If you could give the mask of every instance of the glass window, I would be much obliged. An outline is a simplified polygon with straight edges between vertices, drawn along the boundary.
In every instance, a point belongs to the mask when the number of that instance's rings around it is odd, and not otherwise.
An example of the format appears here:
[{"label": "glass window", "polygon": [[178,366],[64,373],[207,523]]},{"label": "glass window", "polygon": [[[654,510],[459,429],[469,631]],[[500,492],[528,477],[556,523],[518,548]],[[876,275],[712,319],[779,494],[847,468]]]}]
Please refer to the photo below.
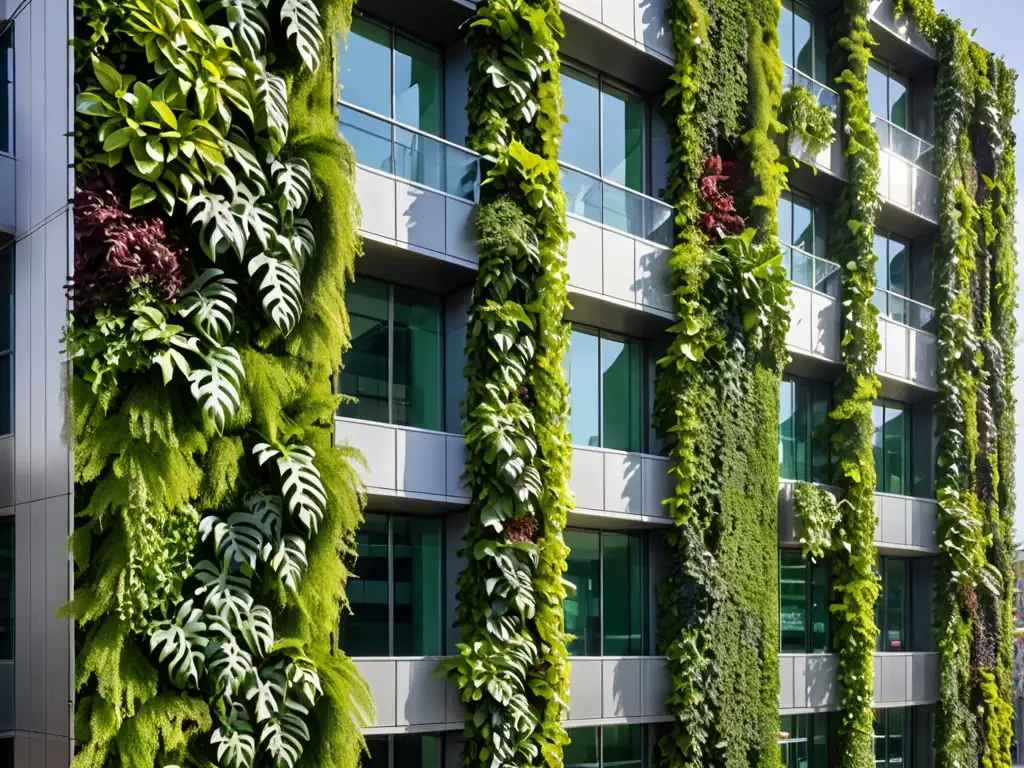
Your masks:
[{"label": "glass window", "polygon": [[441,648],[442,576],[442,523],[437,519],[368,513],[356,536],[357,560],[347,590],[351,611],[342,618],[340,647],[352,656],[417,656],[438,654]]},{"label": "glass window", "polygon": [[397,121],[434,135],[441,135],[442,76],[441,53],[396,34],[394,58],[394,89],[395,109],[394,116]]},{"label": "glass window", "polygon": [[14,36],[13,21],[8,20],[3,22],[5,27],[0,37],[0,152],[14,153],[14,50],[13,46]]},{"label": "glass window", "polygon": [[565,367],[570,389],[570,427],[573,444],[595,446],[627,451],[643,451],[643,348],[640,342],[576,327],[572,332]]},{"label": "glass window", "polygon": [[780,50],[784,63],[810,77],[822,82],[826,79],[826,68],[827,54],[823,24],[807,7],[793,0],[783,0],[778,29],[780,41]]},{"label": "glass window", "polygon": [[824,714],[805,714],[781,716],[779,744],[781,752],[781,761],[784,768],[828,768],[828,715]]},{"label": "glass window", "polygon": [[783,192],[779,200],[778,234],[783,250],[783,264],[791,281],[827,293],[833,293],[836,286],[830,285],[838,279],[838,266],[826,259],[827,226],[828,210],[826,205],[812,198],[794,192]]},{"label": "glass window", "polygon": [[565,768],[640,768],[644,763],[644,727],[640,725],[621,725],[598,728],[573,728],[567,731],[570,742],[564,749],[563,759]]},{"label": "glass window", "polygon": [[876,476],[876,491],[908,496],[910,490],[908,482],[910,478],[912,433],[910,406],[890,400],[883,400],[873,405],[872,414],[874,427],[873,448]]},{"label": "glass window", "polygon": [[13,516],[0,517],[0,659],[7,660],[13,659],[14,603],[14,540],[15,520]]},{"label": "glass window", "polygon": [[441,736],[426,734],[403,734],[392,736],[366,736],[367,754],[363,755],[362,768],[442,768],[442,750],[443,740]]},{"label": "glass window", "polygon": [[872,112],[905,130],[909,130],[911,123],[909,81],[900,75],[886,62],[877,60],[870,62],[868,76],[868,95]]},{"label": "glass window", "polygon": [[563,127],[563,138],[559,153],[560,161],[599,176],[601,172],[601,131],[598,117],[600,112],[600,88],[598,79],[567,66],[561,68],[561,81],[563,97],[563,113],[568,121]]},{"label": "glass window", "polygon": [[785,653],[809,653],[824,652],[828,650],[829,630],[829,587],[828,566],[824,560],[814,563],[795,550],[780,550],[780,650]]},{"label": "glass window", "polygon": [[909,752],[908,711],[902,708],[875,710],[874,730],[875,734],[875,768],[906,768],[911,762],[911,756]]},{"label": "glass window", "polygon": [[780,477],[792,480],[823,483],[829,482],[829,449],[827,437],[825,433],[830,400],[830,386],[825,383],[790,377],[785,377],[780,384],[779,446]]},{"label": "glass window", "polygon": [[13,431],[13,370],[14,278],[13,271],[14,267],[13,246],[0,250],[0,435],[8,434]]},{"label": "glass window", "polygon": [[361,17],[354,17],[347,38],[347,47],[339,56],[339,82],[342,100],[385,117],[392,117],[392,36],[390,30]]},{"label": "glass window", "polygon": [[14,757],[14,737],[0,738],[0,768],[15,768]]},{"label": "glass window", "polygon": [[911,312],[916,314],[914,306],[907,300],[911,293],[910,274],[910,247],[907,241],[876,231],[874,238],[874,248],[876,256],[876,289],[873,300],[880,313],[900,323],[917,326],[919,318],[911,318]]},{"label": "glass window", "polygon": [[644,550],[642,537],[638,534],[603,533],[568,529],[565,533],[565,541],[569,549],[566,578],[575,585],[576,593],[563,601],[566,632],[574,636],[567,649],[574,656],[637,655],[643,654],[644,624],[643,616],[644,594]]},{"label": "glass window", "polygon": [[910,592],[909,585],[909,563],[905,558],[881,557],[879,566],[882,588],[876,607],[876,624],[879,630],[876,646],[877,650],[885,652],[905,652],[911,650],[908,637]]},{"label": "glass window", "polygon": [[345,352],[339,380],[340,393],[356,400],[343,402],[339,407],[340,416],[438,430],[442,427],[443,341],[441,297],[361,277],[348,287],[346,299],[352,337],[351,348]]}]

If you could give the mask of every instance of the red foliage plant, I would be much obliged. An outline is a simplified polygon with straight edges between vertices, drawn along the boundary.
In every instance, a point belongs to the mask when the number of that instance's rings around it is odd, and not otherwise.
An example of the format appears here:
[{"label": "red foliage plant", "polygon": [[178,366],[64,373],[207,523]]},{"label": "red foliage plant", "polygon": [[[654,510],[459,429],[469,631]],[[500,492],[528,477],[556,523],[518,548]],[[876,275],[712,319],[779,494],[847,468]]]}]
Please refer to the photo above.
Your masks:
[{"label": "red foliage plant", "polygon": [[714,155],[707,158],[704,169],[698,183],[698,191],[704,210],[700,215],[698,225],[705,234],[714,239],[719,240],[730,234],[738,234],[744,230],[746,223],[735,208],[735,195],[743,189],[745,184],[741,176],[737,174],[736,164],[729,161],[723,161],[720,156]]},{"label": "red foliage plant", "polygon": [[507,543],[527,542],[532,541],[536,535],[538,527],[538,518],[530,516],[511,517],[506,521],[504,525]]},{"label": "red foliage plant", "polygon": [[128,210],[118,192],[115,177],[109,170],[98,170],[87,175],[77,189],[74,201],[75,243],[74,275],[69,286],[69,297],[73,299],[75,311],[87,311],[101,304],[124,304],[130,288],[145,285],[157,298],[170,301],[177,297],[182,281],[180,260],[186,249],[177,246],[167,235],[162,218],[155,216],[140,216]]}]

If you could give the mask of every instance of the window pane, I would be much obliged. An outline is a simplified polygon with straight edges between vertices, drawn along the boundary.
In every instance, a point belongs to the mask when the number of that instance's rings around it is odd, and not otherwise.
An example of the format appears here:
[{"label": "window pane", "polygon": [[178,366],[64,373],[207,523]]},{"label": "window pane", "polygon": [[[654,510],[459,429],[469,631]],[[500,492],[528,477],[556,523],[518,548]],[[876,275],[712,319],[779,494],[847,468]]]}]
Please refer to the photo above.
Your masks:
[{"label": "window pane", "polygon": [[820,560],[816,563],[809,564],[812,582],[811,587],[811,652],[824,652],[828,650],[829,622],[830,618],[829,601],[829,569],[824,560]]},{"label": "window pane", "polygon": [[394,628],[394,655],[401,656],[435,655],[440,653],[442,538],[441,523],[436,520],[395,516],[393,520]]},{"label": "window pane", "polygon": [[780,476],[785,479],[796,479],[795,436],[794,426],[795,416],[794,410],[795,390],[795,383],[791,380],[783,380],[780,385],[779,447]]},{"label": "window pane", "polygon": [[401,36],[395,36],[395,117],[397,121],[435,135],[441,135],[441,110],[442,76],[441,57],[438,52]]},{"label": "window pane", "polygon": [[578,656],[601,656],[600,638],[600,537],[598,533],[569,530],[564,533],[565,542],[570,550],[567,560],[566,578],[577,587],[574,595],[565,598],[564,611],[566,632],[574,636],[568,647],[568,654]]},{"label": "window pane", "polygon": [[0,518],[0,659],[9,660],[13,659],[14,599],[14,531],[15,519],[12,515]]},{"label": "window pane", "polygon": [[347,288],[346,305],[349,313],[352,342],[351,348],[344,354],[340,383],[340,393],[358,398],[358,402],[342,402],[338,413],[343,416],[387,423],[389,419],[388,398],[388,360],[389,356],[388,311],[388,288],[386,284],[363,277]]},{"label": "window pane", "polygon": [[909,129],[910,109],[908,87],[904,80],[890,74],[888,82],[889,119],[892,123],[904,129]]},{"label": "window pane", "polygon": [[602,760],[601,764],[603,768],[641,768],[643,761],[643,726],[637,725],[624,725],[620,726],[610,726],[603,728]]},{"label": "window pane", "polygon": [[392,117],[391,102],[391,33],[385,28],[361,18],[354,18],[347,39],[347,48],[339,57],[339,80],[342,100],[387,117]]},{"label": "window pane", "polygon": [[596,447],[600,445],[599,355],[598,357],[599,340],[596,335],[574,329],[571,334],[570,347],[567,354],[568,368],[567,374],[570,390],[570,429],[573,444]]},{"label": "window pane", "polygon": [[598,728],[574,728],[567,731],[570,740],[569,744],[565,746],[563,756],[564,768],[596,768],[599,763],[598,738]]},{"label": "window pane", "polygon": [[[402,178],[440,190],[444,190],[445,159],[445,145],[420,134],[400,128],[395,128],[395,174]],[[412,204],[408,213],[415,217],[416,202]]]},{"label": "window pane", "polygon": [[643,191],[645,106],[642,99],[607,86],[602,92],[602,176],[616,183],[637,191]]},{"label": "window pane", "polygon": [[904,751],[905,747],[904,730],[904,718],[905,710],[900,708],[886,710],[887,728],[887,752],[889,768],[905,768],[906,763]]},{"label": "window pane", "polygon": [[829,732],[829,714],[815,714],[810,716],[811,728],[810,762],[808,768],[827,768],[829,764],[828,740]]},{"label": "window pane", "polygon": [[795,4],[793,37],[796,62],[796,68],[802,72],[809,75],[813,74],[814,65],[813,44],[813,32],[812,17],[809,11]]},{"label": "window pane", "polygon": [[368,736],[366,739],[367,755],[363,755],[362,760],[362,764],[363,768],[390,768],[389,761],[389,737],[385,736]]},{"label": "window pane", "polygon": [[563,113],[568,120],[563,126],[563,135],[559,155],[561,161],[600,176],[599,92],[597,79],[567,67],[562,67],[562,75]]},{"label": "window pane", "polygon": [[791,245],[793,244],[793,226],[792,222],[794,205],[792,195],[788,192],[783,192],[780,197],[778,213],[779,229],[778,236],[781,243]]},{"label": "window pane", "polygon": [[875,270],[876,284],[878,288],[888,290],[889,286],[888,273],[888,250],[889,242],[888,238],[883,235],[876,232],[873,237],[874,249],[874,253],[876,257]]},{"label": "window pane", "polygon": [[370,168],[392,174],[394,169],[392,153],[391,126],[381,119],[358,112],[343,105],[339,111],[339,130],[351,145],[359,163]]},{"label": "window pane", "polygon": [[780,550],[780,623],[781,651],[786,652],[807,652],[807,635],[808,621],[807,612],[808,598],[807,567],[800,551]]},{"label": "window pane", "polygon": [[876,768],[885,768],[887,765],[886,755],[887,755],[886,733],[884,716],[884,712],[880,713],[877,709],[875,713],[874,726],[875,762]]},{"label": "window pane", "polygon": [[[0,151],[14,153],[14,61],[13,38],[13,23],[8,21],[4,32],[0,37]],[[4,766],[2,758],[0,758],[0,768]],[[0,754],[2,754],[2,747],[0,747]]]},{"label": "window pane", "polygon": [[780,40],[780,51],[783,62],[791,66],[795,66],[793,27],[793,17],[792,2],[789,0],[785,0],[782,7],[778,26],[778,32]]},{"label": "window pane", "polygon": [[905,478],[908,461],[909,446],[907,425],[903,405],[888,403],[885,405],[884,444],[884,477],[883,492],[898,494],[905,494]]},{"label": "window pane", "polygon": [[567,197],[567,212],[580,216],[599,223],[603,221],[603,184],[597,179],[575,170],[564,167],[560,169],[562,187]]},{"label": "window pane", "polygon": [[869,101],[872,112],[884,118],[889,118],[888,105],[888,78],[886,68],[873,62],[869,64],[868,75],[868,91]]},{"label": "window pane", "polygon": [[440,768],[441,737],[432,735],[395,735],[393,739],[393,763],[391,768]]},{"label": "window pane", "polygon": [[829,443],[827,431],[829,406],[830,402],[828,385],[822,384],[814,384],[811,388],[811,444],[812,482],[828,483],[830,479],[830,458]]},{"label": "window pane", "polygon": [[810,387],[806,381],[796,382],[795,393],[794,432],[795,438],[795,475],[797,480],[804,481],[809,480],[810,426]]},{"label": "window pane", "polygon": [[0,352],[11,350],[13,346],[14,299],[13,272],[14,261],[13,256],[13,247],[0,249]]},{"label": "window pane", "polygon": [[389,620],[388,518],[384,515],[368,513],[356,536],[357,562],[347,586],[347,593],[351,608],[351,615],[345,614],[342,619],[340,646],[351,656],[390,656]]},{"label": "window pane", "polygon": [[603,534],[602,541],[604,559],[603,570],[604,582],[602,606],[603,612],[604,640],[602,655],[639,655],[643,652],[642,635],[643,622],[642,609],[644,595],[643,586],[642,539],[635,534]]},{"label": "window pane", "polygon": [[394,360],[393,367],[394,395],[392,423],[429,429],[441,430],[442,398],[442,367],[443,359],[440,297],[395,286],[394,325]]},{"label": "window pane", "polygon": [[808,768],[807,760],[808,748],[808,715],[803,715],[781,716],[780,731],[780,744],[782,763],[785,768]]},{"label": "window pane", "polygon": [[885,562],[885,609],[886,613],[884,623],[886,634],[884,651],[909,651],[904,635],[904,626],[906,594],[907,562],[899,558],[887,558]]},{"label": "window pane", "polygon": [[0,356],[0,435],[8,434],[13,432],[13,356],[9,354]]},{"label": "window pane", "polygon": [[793,239],[792,244],[809,253],[813,253],[814,245],[813,212],[812,206],[809,199],[793,196]]},{"label": "window pane", "polygon": [[602,434],[602,445],[606,448],[629,451],[639,451],[641,431],[641,383],[640,346],[635,343],[601,337],[600,341]]},{"label": "window pane", "polygon": [[876,474],[876,491],[883,491],[885,485],[884,481],[885,475],[883,456],[883,432],[882,428],[884,419],[884,409],[881,405],[873,404],[872,409],[872,419],[874,430],[872,440],[872,446],[874,462]]},{"label": "window pane", "polygon": [[891,238],[888,243],[888,290],[905,296],[909,295],[908,266],[908,247],[906,243]]}]

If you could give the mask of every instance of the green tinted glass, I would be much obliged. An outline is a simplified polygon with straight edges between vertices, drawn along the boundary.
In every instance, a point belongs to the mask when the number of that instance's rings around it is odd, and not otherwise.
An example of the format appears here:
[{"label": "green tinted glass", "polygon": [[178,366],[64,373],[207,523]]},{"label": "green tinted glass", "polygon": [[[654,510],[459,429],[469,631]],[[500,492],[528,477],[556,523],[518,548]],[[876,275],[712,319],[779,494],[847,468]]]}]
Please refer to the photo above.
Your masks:
[{"label": "green tinted glass", "polygon": [[441,650],[441,614],[442,530],[440,521],[436,520],[395,516],[393,520],[392,545],[393,551],[394,633],[393,654],[399,656],[418,656],[439,654]]},{"label": "green tinted glass", "polygon": [[442,414],[442,318],[440,297],[395,286],[394,293],[394,350],[392,423],[434,430],[441,430]]},{"label": "green tinted glass", "polygon": [[780,382],[779,448],[780,477],[793,480],[798,479],[796,473],[795,416],[795,391],[796,385],[794,381],[785,379]]},{"label": "green tinted glass", "polygon": [[898,494],[906,494],[906,483],[909,460],[909,434],[904,405],[887,403],[884,409],[884,477],[883,492]]},{"label": "green tinted glass", "polygon": [[636,534],[602,534],[603,564],[603,588],[602,601],[604,640],[602,655],[640,655],[643,651],[643,580],[642,539]]},{"label": "green tinted glass", "polygon": [[595,334],[573,328],[571,335],[570,344],[566,360],[567,377],[570,391],[570,431],[573,444],[596,447],[600,445],[600,380],[599,337]]},{"label": "green tinted glass", "polygon": [[811,642],[808,651],[813,652],[824,652],[828,650],[829,640],[830,604],[829,597],[829,568],[823,559],[809,565],[811,576],[811,588],[810,592],[811,606]]},{"label": "green tinted glass", "polygon": [[393,761],[390,768],[441,768],[441,737],[433,735],[406,734],[393,736]]},{"label": "green tinted glass", "polygon": [[14,542],[15,520],[14,516],[0,517],[0,660],[13,660],[14,602]]},{"label": "green tinted glass", "polygon": [[564,768],[595,768],[599,763],[599,728],[574,728],[567,731],[571,743],[564,747],[563,758]]},{"label": "green tinted glass", "polygon": [[359,17],[355,17],[347,37],[347,46],[339,55],[339,82],[341,89],[341,97],[344,101],[388,117],[392,116],[391,62],[392,58],[390,30]]},{"label": "green tinted glass", "polygon": [[395,117],[397,121],[435,135],[441,135],[442,65],[440,53],[399,35],[395,41],[395,85]]},{"label": "green tinted glass", "polygon": [[602,729],[602,755],[601,764],[602,768],[640,768],[643,764],[643,726],[637,725],[623,725],[619,726],[607,726]]},{"label": "green tinted glass", "polygon": [[641,348],[638,343],[601,336],[600,342],[602,418],[603,422],[602,447],[627,451],[641,451],[642,396],[641,385]]},{"label": "green tinted glass", "polygon": [[390,768],[390,740],[388,736],[370,736],[366,738],[366,747],[368,754],[363,756],[361,764],[363,768]]},{"label": "green tinted glass", "polygon": [[563,102],[563,114],[568,120],[563,126],[563,135],[559,155],[560,161],[597,175],[601,173],[599,84],[597,79],[570,67],[562,67],[561,79]]},{"label": "green tinted glass", "polygon": [[781,761],[785,768],[808,768],[808,743],[809,715],[790,715],[781,717],[780,730],[780,741]]},{"label": "green tinted glass", "polygon": [[347,592],[351,613],[342,617],[340,646],[349,656],[390,656],[389,597],[390,593],[389,576],[389,544],[388,519],[386,515],[366,513],[363,524],[356,534],[357,561],[352,576],[347,585]]},{"label": "green tinted glass", "polygon": [[807,652],[809,590],[808,577],[808,568],[800,552],[793,550],[780,550],[780,647],[783,652]]},{"label": "green tinted glass", "polygon": [[600,533],[570,530],[565,532],[564,539],[569,549],[566,577],[575,587],[575,594],[566,597],[564,603],[565,631],[575,637],[568,645],[569,654],[577,656],[601,656],[601,624],[600,611],[601,593]]},{"label": "green tinted glass", "polygon": [[826,427],[829,408],[829,388],[827,384],[799,379],[786,378],[780,384],[779,447],[780,477],[793,480],[827,483],[829,479],[829,451]]},{"label": "green tinted glass", "polygon": [[634,190],[643,191],[644,164],[645,108],[643,100],[625,92],[606,86],[602,90],[602,176],[616,183]]},{"label": "green tinted glass", "polygon": [[900,558],[885,558],[884,599],[885,612],[884,623],[884,650],[897,652],[910,650],[905,635],[907,588],[907,561]]},{"label": "green tinted glass", "polygon": [[388,320],[389,290],[386,284],[366,278],[361,278],[347,288],[346,303],[349,315],[351,334],[351,347],[344,355],[340,383],[340,393],[358,398],[358,402],[343,402],[338,409],[341,416],[388,423],[389,419],[388,386],[389,376],[389,343]]}]

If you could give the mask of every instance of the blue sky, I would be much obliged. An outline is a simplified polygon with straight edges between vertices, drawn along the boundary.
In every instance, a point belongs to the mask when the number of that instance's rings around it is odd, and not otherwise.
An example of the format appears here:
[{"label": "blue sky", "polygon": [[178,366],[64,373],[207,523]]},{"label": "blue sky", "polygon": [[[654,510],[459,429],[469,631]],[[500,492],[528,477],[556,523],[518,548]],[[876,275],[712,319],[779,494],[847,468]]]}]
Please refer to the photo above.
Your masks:
[{"label": "blue sky", "polygon": [[[1024,100],[1024,0],[936,0],[936,7],[961,20],[968,31],[976,28],[975,39],[987,49],[1003,56],[1009,65],[1022,75],[1018,83],[1018,114],[1013,122],[1018,139],[1017,172],[1018,186],[1024,185],[1024,117],[1019,113]],[[1016,469],[1018,505],[1016,530],[1018,542],[1024,541],[1024,431],[1020,426],[1024,417],[1024,379],[1019,379],[1015,386],[1018,403],[1018,444]],[[1024,243],[1024,194],[1021,194],[1016,217],[1016,229],[1018,244]],[[1024,345],[1017,343],[1017,367],[1019,373],[1024,373]],[[1017,314],[1020,331],[1018,338],[1024,338],[1024,312],[1019,308]]]}]

